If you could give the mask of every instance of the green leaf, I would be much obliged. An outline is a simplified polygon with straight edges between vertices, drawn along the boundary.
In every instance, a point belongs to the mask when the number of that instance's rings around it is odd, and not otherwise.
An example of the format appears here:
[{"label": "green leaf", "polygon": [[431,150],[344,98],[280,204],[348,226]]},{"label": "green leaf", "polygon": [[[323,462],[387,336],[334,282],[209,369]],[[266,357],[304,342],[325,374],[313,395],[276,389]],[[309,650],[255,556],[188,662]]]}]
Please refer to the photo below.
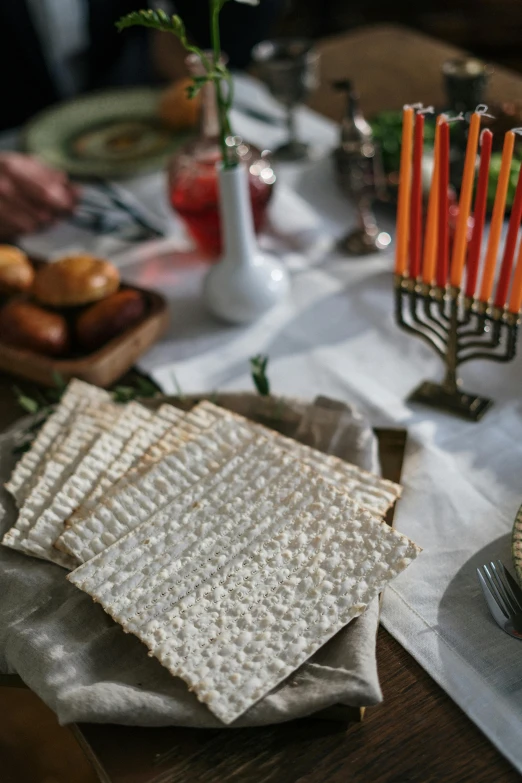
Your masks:
[{"label": "green leaf", "polygon": [[39,430],[42,425],[47,419],[50,413],[50,408],[47,408],[40,411],[41,416],[40,416],[32,423],[27,427],[26,432],[34,435]]},{"label": "green leaf", "polygon": [[171,378],[173,382],[175,388],[176,394],[180,399],[184,399],[185,396],[177,378],[176,374],[172,371],[171,372]]},{"label": "green leaf", "polygon": [[122,403],[131,401],[137,396],[135,388],[130,386],[125,386],[121,385],[113,388],[112,393],[114,401]]},{"label": "green leaf", "polygon": [[58,372],[53,370],[52,377],[55,384],[56,388],[63,391],[66,387],[67,383],[63,376]]},{"label": "green leaf", "polygon": [[159,31],[172,33],[183,40],[186,40],[185,27],[180,17],[176,15],[169,17],[163,10],[140,10],[142,11],[133,12],[122,17],[116,22],[116,26],[119,31],[135,26],[141,26],[158,30]]},{"label": "green leaf", "polygon": [[260,355],[255,356],[250,359],[251,373],[253,382],[259,394],[263,396],[270,396],[270,384],[266,372],[269,359],[268,356]]},{"label": "green leaf", "polygon": [[16,456],[20,456],[27,452],[30,448],[32,443],[32,439],[29,439],[16,446],[12,450],[12,454]]},{"label": "green leaf", "polygon": [[152,397],[156,396],[161,390],[159,388],[151,379],[144,377],[138,376],[136,379],[136,384],[138,396],[145,398]]},{"label": "green leaf", "polygon": [[18,397],[18,404],[27,412],[31,414],[37,413],[40,409],[40,404],[35,400],[21,393]]},{"label": "green leaf", "polygon": [[47,403],[58,403],[61,399],[65,390],[67,384],[65,380],[61,374],[55,371],[52,375],[55,384],[55,388],[47,390],[43,396]]},{"label": "green leaf", "polygon": [[189,85],[186,89],[186,93],[189,99],[194,99],[199,93],[204,85],[210,81],[208,78],[201,80],[198,78],[197,80],[195,79],[193,84]]}]

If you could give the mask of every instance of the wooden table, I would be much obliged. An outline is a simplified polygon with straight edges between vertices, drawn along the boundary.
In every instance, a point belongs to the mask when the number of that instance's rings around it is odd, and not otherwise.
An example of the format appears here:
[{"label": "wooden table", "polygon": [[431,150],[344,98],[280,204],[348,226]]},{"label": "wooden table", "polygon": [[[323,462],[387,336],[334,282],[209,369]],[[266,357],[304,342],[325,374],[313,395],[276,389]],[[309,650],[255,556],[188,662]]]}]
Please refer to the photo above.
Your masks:
[{"label": "wooden table", "polygon": [[[169,728],[143,729],[109,726],[81,726],[80,743],[89,743],[89,754],[96,753],[101,780],[113,783],[345,783],[464,783],[511,783],[521,778],[420,666],[381,627],[378,638],[378,661],[385,703],[368,711],[365,722],[348,725],[309,719],[269,728],[214,731]],[[385,108],[396,108],[406,101],[440,102],[442,98],[440,67],[444,60],[460,53],[457,49],[404,28],[386,25],[354,32],[322,42],[323,64],[323,87],[312,99],[313,107],[337,120],[342,116],[342,99],[329,89],[329,80],[350,76],[357,82],[367,114]],[[504,100],[522,98],[522,78],[498,68],[491,86],[496,98]],[[12,392],[13,379],[0,375],[0,430],[19,417]],[[0,689],[0,766],[9,749],[2,746],[2,722],[9,721],[8,699],[14,699],[12,688]],[[42,738],[42,704],[26,692],[24,698],[33,700],[33,712],[27,704],[27,717],[37,725],[32,741]],[[71,754],[70,777],[63,777],[63,783],[73,783],[80,778]],[[16,776],[1,783],[35,783],[42,778]],[[70,735],[63,729],[63,743],[70,747]]]}]

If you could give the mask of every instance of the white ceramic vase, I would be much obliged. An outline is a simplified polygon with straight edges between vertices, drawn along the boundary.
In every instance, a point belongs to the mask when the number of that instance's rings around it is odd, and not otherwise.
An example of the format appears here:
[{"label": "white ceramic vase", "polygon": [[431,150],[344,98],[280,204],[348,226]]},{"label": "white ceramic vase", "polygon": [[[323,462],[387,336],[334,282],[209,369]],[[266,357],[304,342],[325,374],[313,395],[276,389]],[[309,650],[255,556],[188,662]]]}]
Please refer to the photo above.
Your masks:
[{"label": "white ceramic vase", "polygon": [[219,168],[221,225],[224,250],[224,256],[211,268],[204,281],[203,296],[208,309],[215,315],[224,320],[239,324],[253,322],[287,296],[289,288],[288,272],[276,258],[259,250],[255,235],[246,169],[242,164],[230,169]]}]

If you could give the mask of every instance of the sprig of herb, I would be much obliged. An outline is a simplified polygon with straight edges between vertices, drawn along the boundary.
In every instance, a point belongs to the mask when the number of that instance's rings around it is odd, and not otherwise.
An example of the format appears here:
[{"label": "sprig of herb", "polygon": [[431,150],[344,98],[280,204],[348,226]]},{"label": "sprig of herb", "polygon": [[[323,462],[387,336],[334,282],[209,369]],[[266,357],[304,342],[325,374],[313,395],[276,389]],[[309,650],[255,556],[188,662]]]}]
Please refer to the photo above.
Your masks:
[{"label": "sprig of herb", "polygon": [[135,26],[140,26],[154,29],[160,32],[165,32],[173,34],[180,40],[186,50],[193,53],[202,58],[202,61],[207,71],[211,70],[211,64],[203,51],[198,47],[189,42],[185,26],[181,18],[177,15],[168,16],[163,10],[143,10],[132,12],[121,18],[116,22],[116,26],[119,31]]},{"label": "sprig of herb", "polygon": [[[53,376],[55,387],[37,391],[36,396],[31,396],[16,386],[12,388],[18,404],[24,411],[36,418],[26,429],[23,437],[12,452],[20,454],[28,450],[37,432],[51,413],[54,407],[60,400],[67,386],[65,379],[56,372]],[[112,388],[111,393],[115,402],[120,403],[127,403],[139,398],[153,398],[162,392],[160,388],[148,375],[136,374],[132,379],[132,383],[116,385]],[[268,356],[260,354],[249,359],[253,383],[261,396],[270,396],[270,384],[267,376]],[[179,398],[184,397],[176,377],[173,376]],[[213,392],[210,399],[216,399],[217,392]]]},{"label": "sprig of herb", "polygon": [[175,395],[181,400],[185,400],[185,395],[179,382],[176,373],[171,369],[170,375],[175,391]]},{"label": "sprig of herb", "polygon": [[176,34],[180,38],[186,36],[184,25],[180,17],[176,15],[170,16],[166,14],[163,10],[139,10],[141,11],[132,12],[121,18],[116,22],[116,26],[119,31],[137,25],[153,28],[159,30]]},{"label": "sprig of herb", "polygon": [[41,408],[41,404],[36,400],[23,393],[19,388],[15,386],[13,390],[17,398],[17,403],[23,410],[29,414],[36,414]]},{"label": "sprig of herb", "polygon": [[[40,413],[51,408],[60,401],[68,383],[57,373],[53,373],[53,379],[56,386],[37,392],[38,398],[31,397],[17,387],[12,387],[18,403],[25,412],[32,414]],[[115,402],[128,402],[140,398],[152,398],[161,392],[160,388],[150,377],[142,375],[135,375],[132,379],[132,384],[117,385],[112,388],[111,393]]]},{"label": "sprig of herb", "polygon": [[[45,422],[56,404],[59,403],[67,385],[65,379],[57,373],[53,373],[53,379],[56,386],[43,390],[38,390],[35,396],[31,396],[16,386],[12,388],[18,404],[26,413],[39,417],[30,424],[25,432],[26,437],[14,448],[14,453],[21,454],[29,448],[38,430]],[[159,394],[162,390],[149,376],[137,375],[132,378],[132,385],[116,385],[111,391],[114,401],[118,403],[127,403],[138,398],[151,398]]]},{"label": "sprig of herb", "polygon": [[[202,63],[205,73],[194,77],[193,82],[187,89],[188,98],[194,98],[206,83],[213,83],[216,95],[220,128],[220,143],[224,168],[234,168],[237,164],[236,156],[232,155],[227,140],[231,135],[229,116],[233,98],[232,78],[229,71],[221,61],[221,51],[219,17],[222,8],[230,0],[209,0],[210,22],[210,30],[212,45],[212,56],[210,57],[201,49],[190,42],[182,19],[177,15],[170,16],[162,10],[142,10],[133,12],[121,18],[115,25],[119,31],[135,26],[140,26],[175,35],[187,51],[196,55]],[[257,0],[239,0],[252,5],[257,4]]]},{"label": "sprig of herb", "polygon": [[270,384],[266,372],[269,359],[268,356],[259,354],[259,355],[252,357],[250,360],[251,373],[253,382],[257,390],[261,396],[270,396]]},{"label": "sprig of herb", "polygon": [[133,380],[133,385],[118,385],[113,388],[111,393],[115,402],[124,403],[132,401],[138,398],[152,398],[162,391],[153,380],[144,376],[138,375]]},{"label": "sprig of herb", "polygon": [[52,376],[55,386],[45,390],[37,390],[38,399],[31,397],[15,386],[13,390],[16,396],[18,403],[23,410],[30,414],[42,413],[54,405],[59,402],[67,385],[67,383],[61,374],[57,372],[53,372]]}]

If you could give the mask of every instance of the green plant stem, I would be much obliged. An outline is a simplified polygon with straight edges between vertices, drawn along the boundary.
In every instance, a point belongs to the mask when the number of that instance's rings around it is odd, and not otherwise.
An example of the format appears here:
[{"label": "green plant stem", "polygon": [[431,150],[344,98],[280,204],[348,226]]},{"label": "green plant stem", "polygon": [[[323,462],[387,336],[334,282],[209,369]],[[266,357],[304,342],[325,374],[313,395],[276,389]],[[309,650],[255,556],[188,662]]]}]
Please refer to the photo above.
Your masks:
[{"label": "green plant stem", "polygon": [[[220,142],[224,168],[231,168],[229,157],[229,150],[226,143],[226,139],[230,130],[228,125],[225,102],[223,96],[221,82],[218,78],[214,80],[220,127]],[[211,27],[212,41],[214,56],[214,68],[218,69],[221,56],[221,48],[219,18],[221,7],[219,0],[211,0]]]}]

